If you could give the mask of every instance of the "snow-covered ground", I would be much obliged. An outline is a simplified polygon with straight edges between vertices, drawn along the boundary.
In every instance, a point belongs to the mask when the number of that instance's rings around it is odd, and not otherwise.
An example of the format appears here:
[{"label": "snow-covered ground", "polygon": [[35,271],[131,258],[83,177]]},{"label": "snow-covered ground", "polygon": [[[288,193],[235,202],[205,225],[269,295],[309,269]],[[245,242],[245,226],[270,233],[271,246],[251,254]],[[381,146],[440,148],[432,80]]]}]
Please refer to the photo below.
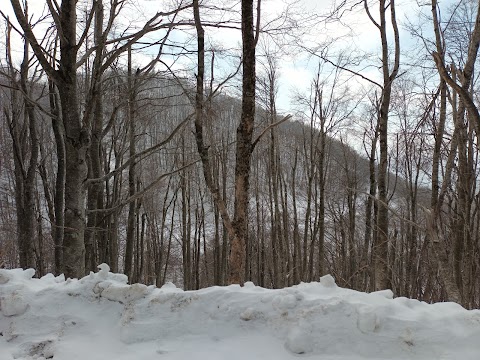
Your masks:
[{"label": "snow-covered ground", "polygon": [[319,283],[309,283],[278,290],[268,290],[247,282],[244,286],[211,287],[197,291],[183,291],[170,283],[160,288],[138,284],[128,285],[124,275],[110,273],[107,265],[102,264],[99,272],[77,280],[65,280],[63,276],[48,275],[40,279],[33,279],[34,270],[0,270],[0,359],[111,360],[170,360],[203,359],[214,360],[267,359],[282,360],[304,358],[328,360],[381,359],[425,359],[480,360],[480,311],[467,311],[455,303],[428,304],[405,298],[393,298],[390,290],[368,294],[337,287],[331,275],[323,277]]}]

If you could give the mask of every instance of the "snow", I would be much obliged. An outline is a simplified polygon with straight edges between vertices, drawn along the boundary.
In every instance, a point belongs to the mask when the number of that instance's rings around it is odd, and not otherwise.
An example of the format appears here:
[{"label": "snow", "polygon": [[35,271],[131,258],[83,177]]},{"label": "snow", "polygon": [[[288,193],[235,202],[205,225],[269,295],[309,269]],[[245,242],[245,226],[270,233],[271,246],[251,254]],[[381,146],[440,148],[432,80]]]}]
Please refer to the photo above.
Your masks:
[{"label": "snow", "polygon": [[128,285],[125,275],[111,273],[107,264],[101,264],[98,271],[78,280],[50,274],[36,280],[32,269],[0,270],[0,359],[110,360],[146,359],[173,360],[201,359],[216,360],[264,359],[287,360],[300,358],[331,360],[393,359],[480,360],[480,310],[467,311],[455,303],[428,304],[407,298],[394,298],[390,290],[367,294],[338,287],[331,275],[321,277],[320,282],[304,283],[288,288],[276,290],[265,289],[248,282],[243,286],[212,287],[196,291],[183,291],[170,282],[159,288],[138,284]]}]

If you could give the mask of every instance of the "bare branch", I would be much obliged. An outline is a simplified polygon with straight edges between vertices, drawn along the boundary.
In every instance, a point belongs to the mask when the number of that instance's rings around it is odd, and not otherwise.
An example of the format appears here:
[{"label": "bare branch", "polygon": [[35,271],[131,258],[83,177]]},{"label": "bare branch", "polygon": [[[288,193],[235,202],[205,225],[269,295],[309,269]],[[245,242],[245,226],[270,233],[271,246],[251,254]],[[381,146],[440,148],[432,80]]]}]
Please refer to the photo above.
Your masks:
[{"label": "bare branch", "polygon": [[131,157],[123,164],[119,167],[111,171],[103,176],[99,178],[94,178],[88,179],[84,181],[84,186],[88,186],[91,184],[101,182],[107,180],[119,172],[122,171],[134,161],[139,161],[151,155],[152,153],[168,143],[190,120],[193,116],[193,114],[190,114],[172,131],[166,139],[155,145],[138,153],[135,154],[135,156]]},{"label": "bare branch", "polygon": [[275,127],[292,118],[292,115],[289,114],[280,120],[274,123],[272,123],[263,130],[257,137],[252,144],[252,149],[254,149],[263,136],[270,130]]},{"label": "bare branch", "polygon": [[200,161],[199,159],[198,159],[170,172],[163,174],[156,179],[146,187],[142,190],[137,192],[133,195],[113,207],[109,208],[96,209],[88,210],[87,213],[93,213],[112,212],[123,207],[128,204],[142,197],[149,191],[156,187],[162,180],[184,170],[189,167]]},{"label": "bare branch", "polygon": [[16,17],[21,27],[24,32],[24,35],[28,40],[35,54],[41,65],[49,77],[53,79],[58,82],[62,80],[60,74],[52,67],[50,63],[45,56],[43,49],[38,42],[35,36],[20,4],[18,0],[11,0],[12,7],[14,11]]},{"label": "bare branch", "polygon": [[448,85],[452,87],[460,96],[464,102],[467,109],[474,120],[478,138],[480,135],[480,114],[472,98],[466,89],[455,82],[448,73],[441,57],[435,50],[432,54],[434,60],[440,75],[445,81]]}]

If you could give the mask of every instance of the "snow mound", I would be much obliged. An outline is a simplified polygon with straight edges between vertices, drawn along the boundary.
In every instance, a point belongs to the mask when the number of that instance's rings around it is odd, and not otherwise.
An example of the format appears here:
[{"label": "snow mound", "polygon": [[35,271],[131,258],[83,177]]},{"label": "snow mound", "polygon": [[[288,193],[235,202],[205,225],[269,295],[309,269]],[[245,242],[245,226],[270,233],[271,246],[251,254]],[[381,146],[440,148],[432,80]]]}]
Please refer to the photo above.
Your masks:
[{"label": "snow mound", "polygon": [[480,360],[480,311],[468,311],[453,303],[428,304],[405,298],[394,298],[390,290],[368,294],[338,287],[330,275],[322,277],[319,282],[305,283],[279,290],[267,290],[248,282],[243,286],[212,287],[196,291],[183,291],[170,282],[159,288],[138,284],[128,285],[126,276],[111,273],[107,264],[101,264],[98,271],[78,280],[50,275],[35,280],[33,269],[0,270],[0,359],[50,359],[61,360],[140,359],[184,360],[189,359],[266,359],[287,360],[305,356],[312,359],[332,360],[377,359],[449,359]]}]

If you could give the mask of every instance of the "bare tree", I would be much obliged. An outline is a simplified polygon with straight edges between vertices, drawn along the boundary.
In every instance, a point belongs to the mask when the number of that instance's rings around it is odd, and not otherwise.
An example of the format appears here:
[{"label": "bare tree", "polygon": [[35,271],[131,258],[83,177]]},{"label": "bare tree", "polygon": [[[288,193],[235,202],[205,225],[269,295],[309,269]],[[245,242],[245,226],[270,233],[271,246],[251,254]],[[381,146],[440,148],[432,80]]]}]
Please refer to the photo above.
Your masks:
[{"label": "bare tree", "polygon": [[[469,35],[468,47],[462,70],[458,68],[459,64],[452,63],[448,70],[445,61],[446,46],[438,15],[439,10],[437,1],[432,0],[432,17],[435,34],[436,51],[432,51],[432,56],[438,70],[441,80],[441,91],[442,107],[440,117],[442,131],[445,114],[445,84],[451,87],[453,91],[451,104],[453,108],[454,124],[454,133],[451,142],[451,151],[447,161],[445,179],[441,189],[439,189],[437,167],[438,155],[435,156],[435,177],[432,181],[433,190],[432,199],[432,209],[430,215],[430,230],[433,248],[439,259],[439,266],[443,276],[447,294],[449,299],[466,305],[462,271],[465,253],[465,246],[471,243],[471,218],[473,197],[471,193],[474,182],[471,176],[473,172],[473,140],[471,136],[475,131],[478,142],[480,130],[480,116],[472,91],[472,83],[474,79],[474,70],[480,42],[480,12],[477,5],[474,26]],[[454,272],[447,270],[451,264],[445,242],[439,235],[438,231],[440,211],[450,182],[456,153],[458,157],[457,196],[456,208],[454,216],[456,220],[453,225],[455,233],[455,241],[453,255],[453,262]]]},{"label": "bare tree", "polygon": [[[169,12],[155,14],[138,32],[108,41],[108,45],[114,45],[112,50],[105,54],[103,50],[107,43],[107,37],[119,12],[123,7],[123,2],[114,0],[111,4],[110,13],[106,28],[102,32],[103,6],[101,0],[96,0],[86,11],[87,16],[83,32],[77,38],[77,1],[63,0],[60,5],[50,0],[46,1],[60,40],[60,49],[58,67],[54,60],[55,55],[43,48],[36,38],[18,0],[12,0],[11,3],[17,20],[42,68],[58,89],[61,108],[59,113],[63,121],[65,148],[65,214],[63,248],[65,275],[73,277],[81,277],[85,272],[85,200],[86,185],[91,185],[94,181],[87,181],[88,169],[87,156],[91,142],[92,118],[92,108],[101,109],[98,99],[103,74],[123,52],[147,33],[163,28],[169,30],[173,25],[169,22],[162,23],[163,17],[176,14],[190,5],[182,6]],[[80,112],[80,96],[78,88],[78,69],[96,49],[97,53],[96,64],[86,98],[85,110],[83,116]],[[96,47],[89,48],[80,59],[79,52],[88,37],[92,23],[96,17]],[[96,154],[99,147],[95,145],[94,162],[98,165]],[[98,136],[98,121],[93,128]]]},{"label": "bare tree", "polygon": [[[31,68],[29,52],[29,42],[25,38],[23,48],[23,57],[19,73],[20,79],[17,78],[17,72],[14,67],[12,56],[11,32],[12,28],[11,23],[7,23],[6,43],[8,72],[8,76],[10,80],[10,110],[5,106],[4,111],[12,140],[14,157],[15,177],[15,196],[17,216],[17,232],[20,266],[24,268],[36,268],[38,255],[35,243],[36,233],[35,229],[36,225],[35,209],[36,205],[36,178],[39,155],[39,141],[37,131],[38,123],[34,100],[35,94],[35,81],[29,79],[29,72]],[[25,7],[25,16],[28,16],[28,11]]]},{"label": "bare tree", "polygon": [[[392,87],[394,81],[398,74],[400,63],[400,44],[399,31],[397,23],[395,1],[392,0],[388,2],[384,0],[379,0],[379,14],[380,22],[378,23],[371,15],[367,0],[364,0],[364,4],[365,10],[368,16],[380,33],[382,53],[382,69],[383,81],[379,107],[378,120],[378,129],[380,149],[380,156],[378,172],[378,204],[377,225],[378,233],[374,249],[375,255],[375,289],[380,289],[391,288],[391,280],[388,275],[389,271],[388,257],[389,239],[388,195],[387,191],[388,173],[388,124]],[[388,11],[390,14],[390,23],[393,29],[394,37],[394,54],[392,61],[389,51],[389,43],[387,35],[387,21]]]},{"label": "bare tree", "polygon": [[195,124],[197,148],[203,164],[205,180],[222,215],[222,219],[229,234],[230,240],[230,262],[229,283],[236,283],[243,284],[245,268],[245,247],[247,242],[248,202],[249,179],[251,158],[254,147],[252,139],[255,113],[255,84],[256,80],[255,65],[255,37],[253,11],[253,0],[242,0],[241,5],[243,57],[242,61],[243,67],[242,112],[241,119],[237,129],[235,177],[235,199],[233,220],[228,214],[226,205],[212,179],[208,148],[204,143],[203,132],[203,110],[204,74],[205,70],[204,57],[205,48],[204,41],[204,31],[200,17],[198,1],[194,1],[194,15],[197,32],[198,52],[198,65],[196,102],[196,117]]}]

